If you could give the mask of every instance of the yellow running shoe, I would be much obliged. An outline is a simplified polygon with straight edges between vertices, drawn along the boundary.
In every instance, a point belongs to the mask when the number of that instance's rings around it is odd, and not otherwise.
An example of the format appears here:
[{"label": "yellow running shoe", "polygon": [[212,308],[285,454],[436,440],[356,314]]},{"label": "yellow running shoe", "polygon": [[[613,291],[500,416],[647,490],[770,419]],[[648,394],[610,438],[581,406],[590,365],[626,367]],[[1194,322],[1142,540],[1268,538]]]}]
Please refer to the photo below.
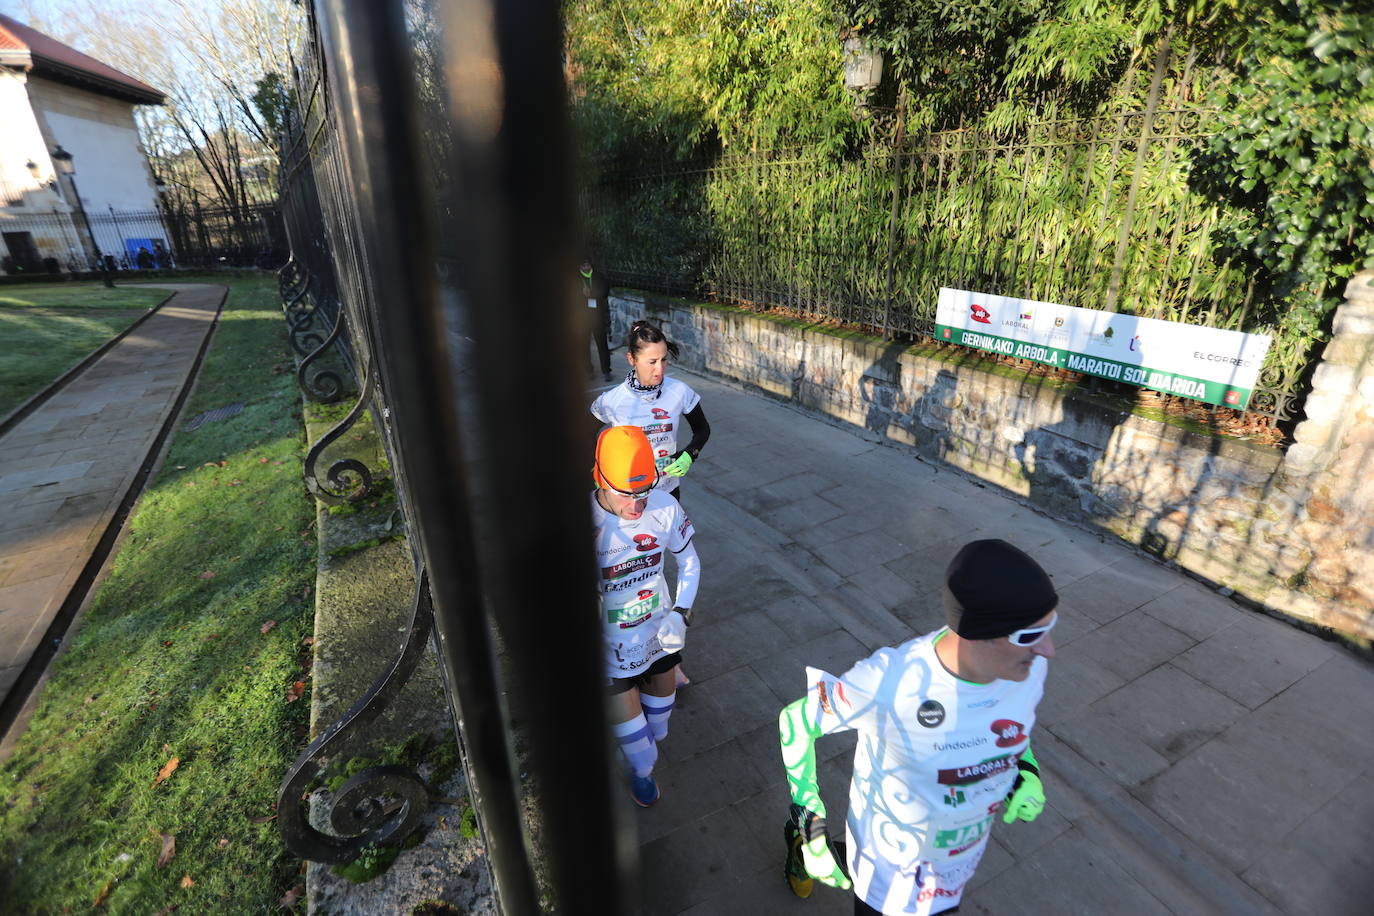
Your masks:
[{"label": "yellow running shoe", "polygon": [[800,898],[809,898],[814,888],[814,878],[806,871],[802,855],[803,839],[796,827],[790,821],[783,827],[787,849],[787,855],[784,866],[784,875],[792,892]]}]

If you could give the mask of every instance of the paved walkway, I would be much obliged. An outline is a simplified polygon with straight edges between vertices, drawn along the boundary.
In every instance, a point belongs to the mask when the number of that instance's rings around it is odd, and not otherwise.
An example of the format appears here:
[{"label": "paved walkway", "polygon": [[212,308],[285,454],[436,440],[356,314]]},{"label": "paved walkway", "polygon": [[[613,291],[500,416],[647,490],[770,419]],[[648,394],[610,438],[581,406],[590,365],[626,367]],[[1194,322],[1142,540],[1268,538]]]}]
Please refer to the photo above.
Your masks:
[{"label": "paved walkway", "polygon": [[[1042,516],[989,488],[756,395],[674,369],[701,393],[713,434],[703,459],[684,480],[683,499],[696,525],[704,578],[683,667],[694,681],[679,697],[657,773],[663,796],[654,808],[637,812],[647,914],[851,914],[849,895],[821,888],[806,902],[792,896],[781,879],[782,829],[788,797],[776,739],[777,710],[804,692],[804,664],[839,672],[880,645],[895,643],[941,625],[940,584],[944,567],[961,544],[978,537],[1003,537],[1033,554],[1053,576],[1061,597],[1057,647],[1033,742],[1046,775],[1048,809],[1034,824],[1000,825],[961,911],[966,914],[1368,913],[1374,894],[1374,669],[1342,648],[1246,609],[1120,544]],[[823,793],[834,825],[842,832],[853,741],[837,735],[818,744]]]},{"label": "paved walkway", "polygon": [[159,284],[179,292],[167,304],[0,439],[0,699],[7,695],[68,595],[138,473],[187,378],[225,293],[224,287],[199,284]]}]

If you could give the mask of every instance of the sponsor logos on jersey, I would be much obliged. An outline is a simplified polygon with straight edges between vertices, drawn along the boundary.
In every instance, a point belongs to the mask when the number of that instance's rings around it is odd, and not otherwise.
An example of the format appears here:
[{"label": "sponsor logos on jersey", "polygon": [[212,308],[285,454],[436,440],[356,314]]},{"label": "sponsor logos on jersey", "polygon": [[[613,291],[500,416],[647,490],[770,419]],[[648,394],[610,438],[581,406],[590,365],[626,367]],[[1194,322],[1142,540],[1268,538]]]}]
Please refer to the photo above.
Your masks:
[{"label": "sponsor logos on jersey", "polygon": [[929,699],[921,703],[916,714],[917,720],[921,726],[928,728],[935,728],[945,720],[946,712],[942,704],[935,700]]},{"label": "sponsor logos on jersey", "polygon": [[670,422],[654,423],[641,427],[646,436],[651,436],[665,434],[672,432],[675,426]]},{"label": "sponsor logos on jersey", "polygon": [[645,552],[659,549],[659,545],[655,536],[650,534],[635,534],[632,539],[635,543],[635,549],[641,552]]},{"label": "sponsor logos on jersey", "polygon": [[660,576],[660,572],[656,570],[647,570],[607,584],[603,590],[609,595],[644,583]]},{"label": "sponsor logos on jersey", "polygon": [[938,782],[942,785],[966,786],[1007,771],[1014,765],[1012,755],[1002,755],[967,766],[939,769],[938,774]]},{"label": "sponsor logos on jersey", "polygon": [[831,695],[824,680],[816,682],[817,697],[824,714],[837,715],[836,705],[841,704],[848,709],[852,709],[852,705],[845,695],[843,684],[837,681],[833,683],[833,705]]},{"label": "sponsor logos on jersey", "polygon": [[684,518],[678,529],[678,535],[680,539],[686,537],[688,531],[691,530],[691,522],[689,518],[685,517]]},{"label": "sponsor logos on jersey", "polygon": [[603,579],[610,580],[615,579],[646,569],[658,566],[662,558],[662,553],[643,556],[637,556],[611,566],[602,568]]},{"label": "sponsor logos on jersey", "polygon": [[834,710],[832,706],[826,686],[825,681],[819,681],[816,686],[818,698],[822,711],[826,714],[834,715]]},{"label": "sponsor logos on jersey", "polygon": [[938,849],[947,850],[949,855],[955,855],[963,852],[975,845],[985,837],[992,821],[992,817],[985,817],[977,822],[956,828],[938,830],[935,835],[934,846]]},{"label": "sponsor logos on jersey", "polygon": [[1009,747],[1019,743],[1027,738],[1022,724],[1010,719],[998,719],[991,724],[990,729],[997,736],[996,745],[1000,747]]},{"label": "sponsor logos on jersey", "polygon": [[956,807],[965,803],[967,799],[963,791],[952,786],[950,786],[942,800],[945,806]]},{"label": "sponsor logos on jersey", "polygon": [[971,749],[988,743],[989,739],[982,736],[973,736],[973,737],[943,743],[939,742],[934,743],[933,748],[937,751],[951,751]]},{"label": "sponsor logos on jersey", "polygon": [[617,625],[622,629],[636,626],[648,619],[659,605],[659,596],[655,591],[646,589],[639,592],[637,600],[626,605],[607,609],[607,619],[608,623]]},{"label": "sponsor logos on jersey", "polygon": [[654,420],[667,420],[671,419],[671,413],[668,411],[654,406],[651,410]]},{"label": "sponsor logos on jersey", "polygon": [[966,708],[971,709],[991,708],[997,705],[999,701],[996,697],[991,699],[989,699],[967,704]]}]

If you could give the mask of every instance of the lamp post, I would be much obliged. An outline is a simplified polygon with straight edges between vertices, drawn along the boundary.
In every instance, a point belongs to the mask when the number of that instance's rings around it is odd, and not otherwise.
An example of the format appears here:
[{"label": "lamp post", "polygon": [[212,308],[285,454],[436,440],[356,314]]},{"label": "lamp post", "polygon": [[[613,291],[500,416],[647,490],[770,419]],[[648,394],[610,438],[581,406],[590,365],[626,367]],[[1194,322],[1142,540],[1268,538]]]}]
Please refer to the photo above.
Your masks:
[{"label": "lamp post", "polygon": [[102,280],[105,288],[114,288],[108,265],[101,252],[87,213],[81,200],[74,176],[75,172],[72,154],[59,145],[50,153],[56,169],[60,174],[66,175],[71,185],[78,209],[81,215],[102,273]]}]

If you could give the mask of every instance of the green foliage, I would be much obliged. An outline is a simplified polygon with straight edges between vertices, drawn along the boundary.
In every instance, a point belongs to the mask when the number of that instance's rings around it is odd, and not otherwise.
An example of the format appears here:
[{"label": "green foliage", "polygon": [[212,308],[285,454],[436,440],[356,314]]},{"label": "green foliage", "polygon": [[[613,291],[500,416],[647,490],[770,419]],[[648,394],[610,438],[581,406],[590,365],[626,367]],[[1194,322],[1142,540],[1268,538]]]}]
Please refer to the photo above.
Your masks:
[{"label": "green foliage", "polygon": [[364,883],[386,872],[394,862],[401,851],[400,847],[367,844],[361,851],[358,857],[349,863],[333,866],[332,871],[354,883]]},{"label": "green foliage", "polygon": [[275,138],[281,135],[285,122],[287,112],[294,103],[292,96],[293,92],[286,84],[279,72],[273,70],[265,73],[255,84],[255,88],[250,98],[259,113],[265,134],[269,137]]},{"label": "green foliage", "polygon": [[[103,889],[108,912],[153,913],[177,905],[183,913],[267,912],[295,882],[299,863],[285,849],[271,817],[279,781],[297,752],[308,727],[309,696],[289,702],[289,688],[304,677],[301,642],[312,625],[304,593],[315,577],[310,505],[300,485],[303,440],[292,377],[270,372],[288,351],[273,281],[236,279],[188,410],[190,415],[237,400],[248,406],[233,418],[174,435],[165,465],[139,504],[108,577],[96,593],[86,619],[50,672],[33,718],[0,773],[0,910],[36,914],[88,911]],[[158,867],[162,833],[175,837],[175,856],[166,867]],[[163,780],[156,777],[173,756],[180,765]]]},{"label": "green foliage", "polygon": [[[1374,263],[1374,13],[1354,2],[1235,0],[847,0],[837,5],[629,0],[569,0],[568,63],[578,135],[591,161],[584,200],[597,253],[619,282],[840,319],[863,327],[926,330],[939,285],[954,285],[1260,333],[1275,338],[1261,383],[1271,389],[1296,390],[1345,277]],[[885,53],[885,83],[870,102],[891,107],[904,88],[905,144],[896,158],[893,113],[863,114],[842,89],[840,39],[852,34]]]},{"label": "green foliage", "polygon": [[1366,4],[1300,1],[1275,4],[1253,30],[1233,80],[1220,88],[1214,100],[1223,117],[1223,128],[1209,140],[1193,176],[1198,188],[1226,206],[1218,231],[1222,245],[1266,279],[1265,299],[1282,303],[1284,337],[1311,340],[1323,335],[1323,319],[1338,299],[1345,278],[1374,265],[1374,11]]}]

